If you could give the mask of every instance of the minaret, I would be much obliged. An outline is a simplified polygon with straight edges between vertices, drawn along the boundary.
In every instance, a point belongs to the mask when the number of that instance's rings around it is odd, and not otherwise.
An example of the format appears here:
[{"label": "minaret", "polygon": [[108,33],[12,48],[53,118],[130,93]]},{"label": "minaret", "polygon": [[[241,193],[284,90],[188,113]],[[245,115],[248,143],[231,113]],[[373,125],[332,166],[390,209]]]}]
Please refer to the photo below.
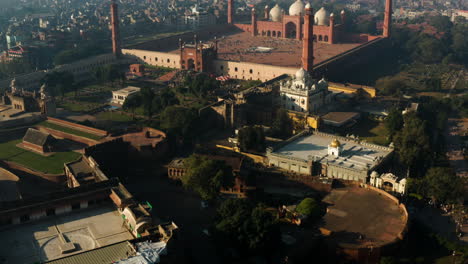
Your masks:
[{"label": "minaret", "polygon": [[334,44],[334,38],[335,22],[335,18],[333,13],[330,14],[329,23],[329,44]]},{"label": "minaret", "polygon": [[345,25],[346,21],[346,14],[344,10],[342,10],[340,14],[341,14],[341,24],[344,25]]},{"label": "minaret", "polygon": [[303,69],[312,74],[313,68],[313,59],[314,61],[313,50],[313,10],[311,7],[310,3],[308,3],[305,8],[304,23],[303,49],[302,52],[302,65]]},{"label": "minaret", "polygon": [[120,33],[119,28],[118,7],[118,6],[115,1],[116,0],[112,0],[111,5],[111,22],[112,40],[113,54],[118,57],[121,55]]},{"label": "minaret", "polygon": [[232,24],[234,23],[233,16],[234,14],[233,13],[234,11],[233,0],[228,0],[228,7],[227,16],[228,24]]},{"label": "minaret", "polygon": [[252,18],[252,36],[256,36],[257,28],[257,18],[255,10],[255,8],[252,8],[251,14]]},{"label": "minaret", "polygon": [[270,9],[268,5],[266,5],[264,11],[264,18],[265,20],[269,20],[269,15]]},{"label": "minaret", "polygon": [[392,14],[392,0],[386,0],[385,12],[383,30],[383,36],[387,38],[390,37],[391,30]]}]

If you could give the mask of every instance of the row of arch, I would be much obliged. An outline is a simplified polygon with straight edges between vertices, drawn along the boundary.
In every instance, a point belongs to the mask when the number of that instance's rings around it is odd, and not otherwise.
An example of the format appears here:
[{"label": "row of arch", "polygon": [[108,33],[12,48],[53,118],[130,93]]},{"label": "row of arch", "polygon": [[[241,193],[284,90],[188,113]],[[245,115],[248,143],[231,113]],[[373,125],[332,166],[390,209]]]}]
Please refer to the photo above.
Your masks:
[{"label": "row of arch", "polygon": [[267,31],[262,31],[261,34],[262,36],[273,37],[278,37],[278,38],[282,37],[282,35],[281,31],[273,31],[269,30]]},{"label": "row of arch", "polygon": [[[152,58],[150,57],[147,58],[147,56],[143,56],[143,59],[145,62],[148,58],[150,62],[152,61]],[[158,57],[154,57],[154,61],[157,62],[159,61],[159,58]],[[171,63],[171,61],[168,57],[166,60],[167,63]],[[161,62],[164,62],[164,59],[161,59]],[[176,64],[176,61],[173,61],[174,64]]]}]

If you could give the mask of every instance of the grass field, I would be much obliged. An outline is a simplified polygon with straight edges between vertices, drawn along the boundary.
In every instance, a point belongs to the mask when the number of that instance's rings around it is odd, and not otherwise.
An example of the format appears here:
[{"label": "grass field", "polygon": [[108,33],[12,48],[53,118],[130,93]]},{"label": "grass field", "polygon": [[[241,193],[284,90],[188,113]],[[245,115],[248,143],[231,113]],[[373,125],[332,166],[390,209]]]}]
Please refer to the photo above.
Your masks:
[{"label": "grass field", "polygon": [[59,102],[56,107],[63,108],[66,110],[73,112],[85,112],[96,108],[100,106],[102,104],[90,103],[81,103],[63,102]]},{"label": "grass field", "polygon": [[59,152],[47,157],[15,146],[23,140],[19,139],[10,141],[1,143],[0,144],[0,159],[17,163],[26,167],[40,172],[54,174],[58,174],[63,173],[64,163],[66,163],[77,159],[80,155],[79,153],[71,152]]},{"label": "grass field", "polygon": [[352,130],[346,133],[357,135],[362,139],[367,141],[367,142],[385,146],[387,146],[389,143],[387,139],[388,132],[383,122],[373,120],[366,118],[362,118],[356,126]]},{"label": "grass field", "polygon": [[133,121],[132,117],[115,112],[105,111],[106,112],[101,112],[95,115],[96,118],[102,120],[108,120],[116,122],[129,122]]},{"label": "grass field", "polygon": [[45,121],[40,123],[37,125],[53,129],[60,131],[78,136],[79,136],[95,140],[98,140],[102,138],[101,136],[96,135],[88,133],[78,130],[70,128],[49,122]]}]

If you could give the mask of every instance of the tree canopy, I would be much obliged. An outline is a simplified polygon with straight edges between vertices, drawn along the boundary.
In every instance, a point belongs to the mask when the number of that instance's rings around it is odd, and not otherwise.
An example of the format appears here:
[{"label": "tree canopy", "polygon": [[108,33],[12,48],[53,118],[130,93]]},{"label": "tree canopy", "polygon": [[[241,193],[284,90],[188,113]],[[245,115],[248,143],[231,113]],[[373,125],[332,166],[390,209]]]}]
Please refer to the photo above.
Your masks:
[{"label": "tree canopy", "polygon": [[211,200],[217,197],[221,188],[221,187],[232,186],[233,181],[232,168],[226,165],[224,161],[214,160],[207,157],[197,155],[193,155],[184,161],[187,167],[187,171],[181,179],[184,186],[195,191],[205,200]]},{"label": "tree canopy", "polygon": [[419,118],[416,113],[410,112],[404,116],[404,125],[401,131],[398,132],[394,138],[396,151],[402,163],[406,165],[411,176],[420,176],[428,168],[432,153],[429,134],[427,131],[426,122]]},{"label": "tree canopy", "polygon": [[293,132],[294,126],[292,119],[289,116],[286,110],[284,109],[279,109],[276,114],[276,118],[273,122],[272,131],[273,136],[285,139],[291,136]]},{"label": "tree canopy", "polygon": [[247,150],[251,150],[260,152],[264,152],[265,150],[265,137],[263,129],[263,127],[259,126],[247,126],[240,129],[239,130],[238,135],[238,139],[241,150],[245,151]]},{"label": "tree canopy", "polygon": [[297,205],[296,210],[299,214],[306,216],[314,220],[318,219],[320,216],[320,207],[316,200],[312,198],[309,197],[304,199]]},{"label": "tree canopy", "polygon": [[52,96],[56,96],[59,94],[63,97],[66,92],[71,91],[77,89],[74,85],[74,76],[71,72],[65,71],[66,72],[52,71],[54,72],[47,73],[44,77],[41,82],[49,87],[49,91]]},{"label": "tree canopy", "polygon": [[176,106],[169,106],[160,114],[161,127],[171,134],[186,139],[190,139],[194,137],[197,132],[196,124],[198,117],[197,113],[192,109]]},{"label": "tree canopy", "polygon": [[218,234],[218,238],[224,244],[228,244],[238,249],[245,254],[252,253],[258,254],[260,252],[265,252],[274,248],[279,242],[279,232],[273,215],[269,213],[263,205],[254,205],[249,200],[243,199],[228,199],[221,204],[217,211],[217,219],[215,222],[215,230]]},{"label": "tree canopy", "polygon": [[385,120],[385,125],[389,133],[390,138],[393,138],[393,134],[394,135],[399,131],[400,131],[403,126],[403,121],[404,123],[402,112],[396,108],[393,108],[389,113]]}]

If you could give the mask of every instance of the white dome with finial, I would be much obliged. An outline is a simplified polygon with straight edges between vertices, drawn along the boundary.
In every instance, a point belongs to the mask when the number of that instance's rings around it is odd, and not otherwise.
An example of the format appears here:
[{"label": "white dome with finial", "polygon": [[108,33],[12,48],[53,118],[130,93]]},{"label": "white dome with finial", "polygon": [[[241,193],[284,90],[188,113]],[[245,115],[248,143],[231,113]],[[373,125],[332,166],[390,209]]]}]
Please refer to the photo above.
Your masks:
[{"label": "white dome with finial", "polygon": [[312,8],[310,3],[307,3],[305,7],[305,9],[311,9]]},{"label": "white dome with finial", "polygon": [[302,14],[304,14],[305,8],[305,7],[304,3],[300,0],[296,0],[296,2],[295,2],[290,6],[289,11],[289,15],[292,16],[298,16]]},{"label": "white dome with finial", "polygon": [[325,26],[327,26],[329,23],[329,17],[330,15],[328,11],[323,7],[315,13],[314,17],[314,21],[316,25]]},{"label": "white dome with finial", "polygon": [[300,68],[296,73],[295,75],[296,79],[304,79],[307,73],[303,68]]},{"label": "white dome with finial", "polygon": [[275,22],[280,22],[282,17],[282,11],[281,7],[277,4],[270,10],[270,19]]}]

